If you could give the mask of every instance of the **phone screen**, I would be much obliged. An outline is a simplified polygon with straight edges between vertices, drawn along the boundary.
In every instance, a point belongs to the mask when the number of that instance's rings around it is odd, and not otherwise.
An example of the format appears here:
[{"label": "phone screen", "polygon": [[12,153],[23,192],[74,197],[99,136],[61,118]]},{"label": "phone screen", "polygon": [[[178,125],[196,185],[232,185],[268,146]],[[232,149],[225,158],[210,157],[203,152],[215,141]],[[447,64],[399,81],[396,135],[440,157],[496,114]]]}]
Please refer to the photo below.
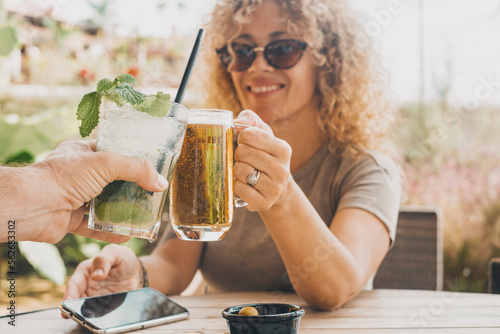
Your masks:
[{"label": "phone screen", "polygon": [[[87,324],[107,332],[118,332],[106,330],[119,327],[148,322],[162,318],[167,321],[153,323],[158,324],[168,322],[168,318],[172,318],[172,321],[188,318],[188,310],[170,299],[166,296],[158,291],[150,288],[143,289],[94,297],[63,301],[62,307],[65,311],[73,313],[74,318],[83,324]],[[144,325],[136,328],[148,327]]]}]

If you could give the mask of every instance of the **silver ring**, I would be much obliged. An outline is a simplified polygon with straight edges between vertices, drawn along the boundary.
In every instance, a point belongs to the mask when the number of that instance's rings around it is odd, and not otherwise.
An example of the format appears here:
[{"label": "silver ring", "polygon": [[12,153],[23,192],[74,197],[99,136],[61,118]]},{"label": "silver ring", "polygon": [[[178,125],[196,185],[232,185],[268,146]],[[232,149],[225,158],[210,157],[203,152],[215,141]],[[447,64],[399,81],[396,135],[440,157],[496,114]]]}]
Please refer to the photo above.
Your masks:
[{"label": "silver ring", "polygon": [[260,177],[261,171],[255,168],[253,172],[247,176],[246,180],[248,185],[255,187]]}]

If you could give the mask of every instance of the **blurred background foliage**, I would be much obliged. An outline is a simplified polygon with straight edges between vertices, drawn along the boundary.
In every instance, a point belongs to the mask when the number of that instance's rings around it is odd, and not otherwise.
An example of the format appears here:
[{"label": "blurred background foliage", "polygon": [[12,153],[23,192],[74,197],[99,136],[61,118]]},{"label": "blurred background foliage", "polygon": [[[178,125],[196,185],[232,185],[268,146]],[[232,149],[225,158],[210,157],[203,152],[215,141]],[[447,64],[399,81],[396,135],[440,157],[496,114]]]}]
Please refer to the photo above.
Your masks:
[{"label": "blurred background foliage", "polygon": [[[140,87],[145,89],[174,91],[181,77],[191,45],[191,40],[182,35],[173,35],[167,39],[140,36],[120,37],[113,34],[112,27],[106,26],[106,15],[110,15],[106,1],[89,3],[96,15],[79,25],[72,25],[33,6],[4,9],[0,1],[0,164],[29,164],[41,159],[62,140],[79,139],[76,107],[83,94],[94,89],[98,79],[128,73],[135,76]],[[485,292],[487,288],[487,263],[492,256],[500,256],[500,151],[497,146],[500,141],[500,107],[485,104],[473,109],[449,102],[447,86],[436,87],[439,98],[431,102],[410,102],[401,105],[399,118],[393,132],[394,140],[399,149],[405,176],[405,204],[437,205],[443,210],[444,222],[445,290]],[[43,267],[57,267],[60,259],[64,264],[65,275],[70,275],[80,262],[96,254],[107,243],[68,234],[62,241],[53,246],[47,244],[43,250],[31,251],[29,245],[23,249],[27,253],[53,254],[54,248],[60,256],[18,256],[17,270],[20,277],[29,279],[50,278],[54,284],[38,283],[55,296],[56,300],[51,300],[56,306],[62,295],[61,280],[44,272]],[[148,254],[155,245],[141,239],[132,238],[126,245],[139,255]],[[34,296],[48,305],[33,285],[27,284],[19,291]],[[0,263],[0,277],[5,277],[6,248],[0,245],[2,256]],[[187,95],[186,104],[195,103],[197,92]],[[0,292],[0,305],[7,301],[3,287]],[[451,77],[444,80],[451,83]]]},{"label": "blurred background foliage", "polygon": [[[88,20],[77,25],[69,24],[49,11],[44,11],[38,6],[25,1],[21,5],[5,8],[0,0],[0,165],[20,166],[39,161],[63,140],[81,139],[78,130],[79,123],[76,119],[76,108],[83,94],[95,89],[97,81],[104,77],[114,77],[121,73],[129,73],[135,76],[141,89],[153,92],[160,90],[171,94],[180,80],[191,46],[191,40],[187,41],[184,35],[174,35],[169,39],[142,36],[118,37],[106,23],[109,12],[108,1],[97,2],[87,1],[95,15]],[[70,234],[54,245],[41,243],[19,242],[16,262],[18,285],[19,312],[56,305],[61,301],[65,281],[80,262],[97,254],[107,243]],[[132,238],[124,245],[130,248],[138,255],[149,254],[155,245],[141,239]],[[0,277],[5,277],[7,270],[7,248],[0,244]],[[8,286],[2,281],[0,288],[0,305],[9,302],[5,290]],[[185,103],[190,103],[188,94]]]},{"label": "blurred background foliage", "polygon": [[498,108],[488,107],[476,109],[472,112],[460,106],[452,106],[443,101],[433,104],[404,106],[400,111],[400,120],[392,133],[403,158],[403,168],[405,175],[405,202],[409,204],[438,206],[443,210],[444,228],[444,289],[454,291],[486,292],[488,281],[488,261],[495,256],[500,256],[500,152],[497,147],[500,140],[500,113]]}]

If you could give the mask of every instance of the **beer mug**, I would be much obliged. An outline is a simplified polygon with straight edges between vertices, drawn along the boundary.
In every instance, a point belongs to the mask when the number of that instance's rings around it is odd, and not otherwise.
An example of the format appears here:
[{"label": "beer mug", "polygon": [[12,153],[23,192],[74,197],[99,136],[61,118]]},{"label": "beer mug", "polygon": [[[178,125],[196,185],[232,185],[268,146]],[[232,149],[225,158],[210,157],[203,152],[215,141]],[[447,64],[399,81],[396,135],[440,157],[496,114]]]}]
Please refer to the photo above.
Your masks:
[{"label": "beer mug", "polygon": [[230,228],[232,221],[234,207],[243,207],[247,204],[233,195],[233,112],[225,110],[191,109],[188,124],[181,152],[175,168],[170,187],[169,218],[173,228],[178,237],[184,240],[212,241],[221,240]]}]

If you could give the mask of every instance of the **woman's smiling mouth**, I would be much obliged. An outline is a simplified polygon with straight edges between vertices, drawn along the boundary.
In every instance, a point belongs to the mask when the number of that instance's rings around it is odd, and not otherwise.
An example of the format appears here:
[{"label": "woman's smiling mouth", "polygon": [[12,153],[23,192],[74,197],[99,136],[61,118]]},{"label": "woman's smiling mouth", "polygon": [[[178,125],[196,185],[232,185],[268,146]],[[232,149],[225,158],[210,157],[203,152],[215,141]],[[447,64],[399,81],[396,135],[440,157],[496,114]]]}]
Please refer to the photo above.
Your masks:
[{"label": "woman's smiling mouth", "polygon": [[284,85],[282,84],[275,84],[277,85],[258,86],[248,86],[247,89],[250,92],[259,94],[260,93],[266,93],[279,90],[280,89],[284,87]]}]

